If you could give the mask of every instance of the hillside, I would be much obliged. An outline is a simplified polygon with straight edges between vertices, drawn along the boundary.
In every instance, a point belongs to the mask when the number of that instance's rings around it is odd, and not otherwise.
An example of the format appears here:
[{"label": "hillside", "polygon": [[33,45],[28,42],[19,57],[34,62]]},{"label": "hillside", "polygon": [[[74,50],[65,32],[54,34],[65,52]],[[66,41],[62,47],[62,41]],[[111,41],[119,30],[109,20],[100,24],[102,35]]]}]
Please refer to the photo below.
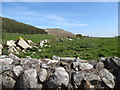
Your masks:
[{"label": "hillside", "polygon": [[1,18],[2,18],[2,28],[3,32],[15,33],[19,33],[30,34],[47,34],[47,32],[46,32],[42,29],[37,28],[33,26],[19,22],[16,21],[11,19],[5,18],[4,17],[0,17]]},{"label": "hillside", "polygon": [[60,36],[69,37],[71,37],[76,36],[70,32],[66,31],[62,29],[54,28],[50,28],[52,29],[44,29],[49,35]]}]

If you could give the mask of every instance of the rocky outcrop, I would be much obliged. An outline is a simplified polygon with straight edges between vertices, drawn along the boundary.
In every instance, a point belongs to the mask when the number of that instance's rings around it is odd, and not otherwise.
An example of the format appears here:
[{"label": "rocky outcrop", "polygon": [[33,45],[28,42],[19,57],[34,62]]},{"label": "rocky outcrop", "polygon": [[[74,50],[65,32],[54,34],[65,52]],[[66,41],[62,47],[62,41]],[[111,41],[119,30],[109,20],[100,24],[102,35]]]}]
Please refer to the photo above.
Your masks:
[{"label": "rocky outcrop", "polygon": [[20,58],[12,54],[11,54],[8,56],[4,55],[0,56],[0,62],[3,63],[1,67],[0,68],[2,69],[1,73],[2,77],[2,86],[3,90],[7,88],[11,88],[18,89],[20,88],[24,90],[28,90],[32,88],[37,88],[41,90],[48,89],[60,90],[69,89],[75,90],[82,89],[88,89],[92,88],[97,89],[115,89],[119,90],[120,88],[120,69],[119,62],[120,58],[116,57],[113,57],[101,58],[98,60],[94,60],[88,61],[77,58],[73,58],[63,57],[53,56],[52,59],[34,59],[30,57],[22,58]]}]

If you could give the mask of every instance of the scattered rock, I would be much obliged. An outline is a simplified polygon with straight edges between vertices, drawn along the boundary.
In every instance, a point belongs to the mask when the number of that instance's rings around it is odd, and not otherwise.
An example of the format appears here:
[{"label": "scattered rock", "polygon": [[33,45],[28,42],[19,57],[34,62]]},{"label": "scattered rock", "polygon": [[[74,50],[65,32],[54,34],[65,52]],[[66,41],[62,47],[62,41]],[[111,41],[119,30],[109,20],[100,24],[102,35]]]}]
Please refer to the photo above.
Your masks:
[{"label": "scattered rock", "polygon": [[19,39],[16,43],[17,45],[24,49],[31,48],[33,47],[29,45],[23,38],[19,38]]}]

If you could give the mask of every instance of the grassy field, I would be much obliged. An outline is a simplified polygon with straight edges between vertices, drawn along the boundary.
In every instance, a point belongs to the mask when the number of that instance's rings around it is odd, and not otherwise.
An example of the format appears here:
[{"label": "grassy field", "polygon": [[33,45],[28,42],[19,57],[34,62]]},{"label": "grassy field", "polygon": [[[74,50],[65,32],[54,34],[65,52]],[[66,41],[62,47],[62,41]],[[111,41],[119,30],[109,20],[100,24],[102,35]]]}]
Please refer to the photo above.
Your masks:
[{"label": "grassy field", "polygon": [[5,33],[1,34],[3,35],[3,40],[2,40],[4,44],[7,40],[15,40],[16,41],[17,40],[19,36],[25,38],[29,40],[31,40],[35,43],[37,43],[42,40],[46,39],[50,39],[59,38],[59,37],[45,34],[26,34],[12,33]]},{"label": "grassy field", "polygon": [[[118,51],[118,38],[84,38],[78,39],[74,37],[72,41],[58,42],[50,42],[48,45],[52,46],[50,47],[39,48],[41,47],[38,48],[42,50],[41,52],[40,50],[40,52],[34,49],[33,51],[25,53],[23,53],[17,56],[21,57],[30,56],[34,58],[50,58],[54,55],[64,57],[76,57],[76,56],[81,58],[82,59],[92,60],[93,59],[97,59],[101,57],[110,57],[115,56],[120,57],[120,55]],[[36,43],[37,43],[41,40],[46,39],[52,39],[56,38],[55,36],[45,35],[38,35],[36,34],[32,35],[14,34],[10,34],[6,33],[5,32],[3,41],[5,42],[7,40],[14,39],[12,40],[17,40],[17,37],[20,36],[31,40]],[[34,52],[36,53],[33,53]]]}]

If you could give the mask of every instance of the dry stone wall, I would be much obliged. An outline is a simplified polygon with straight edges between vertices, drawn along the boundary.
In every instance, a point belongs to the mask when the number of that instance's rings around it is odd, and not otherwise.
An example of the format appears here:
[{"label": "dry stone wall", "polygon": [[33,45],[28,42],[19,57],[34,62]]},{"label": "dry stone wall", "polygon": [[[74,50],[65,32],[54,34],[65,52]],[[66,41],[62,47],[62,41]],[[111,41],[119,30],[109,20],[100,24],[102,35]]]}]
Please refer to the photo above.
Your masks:
[{"label": "dry stone wall", "polygon": [[35,88],[38,90],[44,90],[48,89],[57,90],[71,90],[88,89],[92,88],[97,89],[115,89],[119,90],[120,88],[120,58],[116,57],[111,57],[101,58],[98,60],[93,60],[89,61],[76,58],[63,57],[53,56],[52,59],[36,59],[29,57],[24,58],[20,58],[12,54],[11,54],[8,56],[4,55],[0,56],[0,63],[2,63],[2,66],[0,66],[1,70],[2,80],[2,86],[3,90],[4,90],[7,88],[11,88],[14,90],[20,89],[21,90],[29,90]]}]

